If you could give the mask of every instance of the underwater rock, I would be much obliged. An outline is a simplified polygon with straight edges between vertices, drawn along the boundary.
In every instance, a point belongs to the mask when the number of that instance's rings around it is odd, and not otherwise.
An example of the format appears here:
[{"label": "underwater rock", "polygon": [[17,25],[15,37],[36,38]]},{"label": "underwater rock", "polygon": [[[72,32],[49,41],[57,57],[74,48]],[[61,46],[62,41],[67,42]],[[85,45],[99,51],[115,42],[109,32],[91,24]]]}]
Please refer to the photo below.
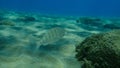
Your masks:
[{"label": "underwater rock", "polygon": [[120,26],[116,24],[106,24],[102,27],[109,29],[120,29]]},{"label": "underwater rock", "polygon": [[62,28],[64,26],[57,24],[48,22],[50,23],[48,24],[49,23],[42,25],[40,25],[34,26],[39,29],[41,28],[45,29],[49,29],[57,27],[61,27]]},{"label": "underwater rock", "polygon": [[33,17],[29,16],[21,16],[20,18],[19,16],[17,20],[27,22],[35,21],[37,20]]},{"label": "underwater rock", "polygon": [[103,31],[106,30],[102,27],[92,26],[82,24],[78,24],[77,26],[89,31]]},{"label": "underwater rock", "polygon": [[89,26],[102,26],[104,22],[104,20],[98,18],[86,17],[82,17],[77,20],[76,21],[77,23],[81,23]]},{"label": "underwater rock", "polygon": [[76,57],[79,61],[83,61],[84,63],[82,67],[83,68],[120,68],[120,30],[115,30],[108,32],[94,35],[87,38],[81,43],[76,47],[76,53],[77,51]]},{"label": "underwater rock", "polygon": [[77,25],[77,26],[90,31],[94,30],[97,31],[102,31],[106,29],[102,27],[104,26],[103,25],[106,23],[109,23],[111,21],[104,19],[99,18],[87,17],[83,17],[79,18],[77,21],[76,19]]},{"label": "underwater rock", "polygon": [[1,22],[0,20],[0,25],[12,26],[16,25],[15,24],[13,21],[9,20],[2,20]]}]

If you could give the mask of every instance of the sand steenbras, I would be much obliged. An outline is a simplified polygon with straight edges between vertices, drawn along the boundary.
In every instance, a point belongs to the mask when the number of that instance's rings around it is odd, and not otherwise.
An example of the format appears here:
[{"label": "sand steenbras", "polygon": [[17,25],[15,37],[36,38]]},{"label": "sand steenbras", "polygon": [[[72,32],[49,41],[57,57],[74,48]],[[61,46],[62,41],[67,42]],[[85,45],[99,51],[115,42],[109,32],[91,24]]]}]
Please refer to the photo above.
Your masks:
[{"label": "sand steenbras", "polygon": [[61,39],[62,39],[65,34],[65,29],[60,27],[55,27],[50,29],[43,35],[43,36],[40,41],[38,47],[37,45],[37,49],[42,45],[48,45],[53,43]]}]

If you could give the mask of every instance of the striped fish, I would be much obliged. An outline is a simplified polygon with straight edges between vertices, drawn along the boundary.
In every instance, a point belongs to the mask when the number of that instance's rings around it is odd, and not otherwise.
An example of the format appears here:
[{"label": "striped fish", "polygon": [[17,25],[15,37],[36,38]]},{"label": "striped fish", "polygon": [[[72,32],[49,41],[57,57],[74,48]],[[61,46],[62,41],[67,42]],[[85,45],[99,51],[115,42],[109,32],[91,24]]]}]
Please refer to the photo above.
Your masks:
[{"label": "striped fish", "polygon": [[53,28],[47,31],[43,36],[40,41],[39,46],[38,44],[37,49],[42,45],[46,45],[51,44],[61,39],[65,34],[65,30],[64,29],[59,27],[54,27],[56,28]]}]

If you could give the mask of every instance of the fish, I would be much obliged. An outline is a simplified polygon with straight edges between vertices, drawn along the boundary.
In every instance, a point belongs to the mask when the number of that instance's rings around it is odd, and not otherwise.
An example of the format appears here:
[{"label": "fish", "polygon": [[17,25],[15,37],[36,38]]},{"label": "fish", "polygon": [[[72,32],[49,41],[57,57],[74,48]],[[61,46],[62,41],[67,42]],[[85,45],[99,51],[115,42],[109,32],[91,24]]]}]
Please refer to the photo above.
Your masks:
[{"label": "fish", "polygon": [[56,42],[63,38],[63,36],[64,36],[66,31],[65,30],[64,28],[59,27],[55,27],[50,29],[46,32],[45,33],[41,39],[40,40],[38,44],[40,45],[37,45],[36,49],[39,49],[40,46],[43,46],[55,43]]}]

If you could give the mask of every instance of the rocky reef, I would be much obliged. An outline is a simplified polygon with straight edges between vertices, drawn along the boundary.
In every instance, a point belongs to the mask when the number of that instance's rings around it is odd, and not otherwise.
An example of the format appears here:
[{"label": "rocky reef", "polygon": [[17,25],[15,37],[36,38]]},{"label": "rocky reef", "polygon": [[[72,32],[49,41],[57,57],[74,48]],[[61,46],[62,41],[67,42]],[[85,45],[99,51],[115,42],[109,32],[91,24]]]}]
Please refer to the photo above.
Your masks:
[{"label": "rocky reef", "polygon": [[77,51],[76,57],[79,61],[83,61],[83,63],[82,68],[120,68],[120,30],[114,30],[104,33],[96,34],[86,38],[85,40],[76,47],[76,53]]}]

